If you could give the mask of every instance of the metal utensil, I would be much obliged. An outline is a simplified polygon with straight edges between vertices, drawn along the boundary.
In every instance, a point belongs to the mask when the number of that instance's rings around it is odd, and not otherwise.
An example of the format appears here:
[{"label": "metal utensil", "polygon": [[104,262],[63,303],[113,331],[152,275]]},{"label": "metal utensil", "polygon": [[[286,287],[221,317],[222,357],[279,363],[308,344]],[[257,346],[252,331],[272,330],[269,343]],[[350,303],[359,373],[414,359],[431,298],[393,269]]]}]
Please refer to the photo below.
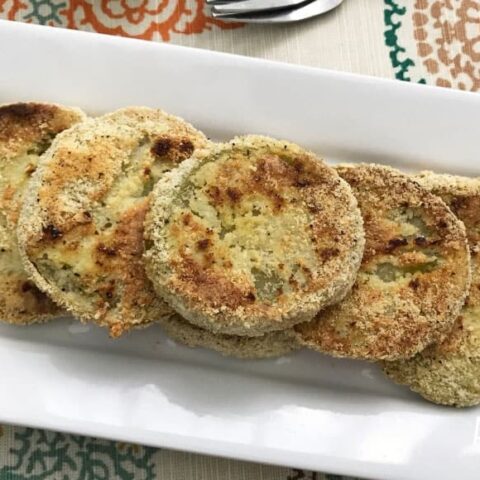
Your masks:
[{"label": "metal utensil", "polygon": [[233,14],[255,13],[256,12],[277,10],[285,8],[292,8],[308,2],[310,0],[236,0],[228,2],[224,0],[211,0],[209,3],[214,6],[214,11],[218,14],[224,13]]},{"label": "metal utensil", "polygon": [[[235,22],[254,23],[288,23],[300,21],[323,14],[339,6],[344,0],[308,0],[292,8],[281,7],[262,11],[244,11],[244,13],[228,13],[216,10],[220,6],[217,2],[211,9],[211,15],[215,18],[220,18],[224,20]],[[243,3],[248,0],[236,0],[228,2],[228,5]],[[209,2],[212,4],[213,0]]]}]

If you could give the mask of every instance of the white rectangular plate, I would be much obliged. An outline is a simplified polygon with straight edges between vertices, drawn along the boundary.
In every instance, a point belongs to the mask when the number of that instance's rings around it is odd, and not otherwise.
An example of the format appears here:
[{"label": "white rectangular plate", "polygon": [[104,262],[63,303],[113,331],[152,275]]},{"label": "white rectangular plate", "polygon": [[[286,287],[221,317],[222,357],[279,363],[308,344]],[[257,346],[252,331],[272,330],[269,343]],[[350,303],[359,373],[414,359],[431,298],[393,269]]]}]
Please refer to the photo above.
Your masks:
[{"label": "white rectangular plate", "polygon": [[[182,348],[165,339],[158,327],[134,333],[117,341],[109,340],[104,331],[67,320],[29,328],[0,327],[0,421],[256,461],[383,479],[477,479],[480,471],[480,409],[456,410],[433,406],[385,380],[376,366],[366,363],[336,360],[306,351],[272,361],[243,362],[223,358],[211,352]],[[79,105],[94,114],[133,104],[160,107],[184,117],[215,139],[227,139],[242,133],[262,133],[293,140],[335,161],[375,161],[407,168],[426,168],[480,176],[480,95],[279,64],[197,50],[77,32],[0,21],[0,103],[32,99]]]}]

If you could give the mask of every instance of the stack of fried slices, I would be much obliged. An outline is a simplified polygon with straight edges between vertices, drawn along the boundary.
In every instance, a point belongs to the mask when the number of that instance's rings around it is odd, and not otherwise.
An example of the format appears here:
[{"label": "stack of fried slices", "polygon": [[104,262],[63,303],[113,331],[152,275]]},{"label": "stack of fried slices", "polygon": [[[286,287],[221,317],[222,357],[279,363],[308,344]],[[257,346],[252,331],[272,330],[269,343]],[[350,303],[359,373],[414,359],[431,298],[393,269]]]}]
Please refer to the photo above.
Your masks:
[{"label": "stack of fried slices", "polygon": [[214,143],[185,121],[160,110],[141,107],[125,108],[100,117],[89,118],[78,109],[43,103],[23,103],[0,106],[0,318],[18,326],[44,321],[70,313],[80,320],[106,327],[113,337],[158,323],[170,337],[191,347],[200,346],[241,358],[279,357],[303,346],[332,356],[377,361],[392,380],[407,385],[433,403],[467,407],[480,403],[480,274],[477,266],[480,241],[480,180],[427,173],[411,176],[379,164],[329,166],[316,155],[290,142],[259,136],[242,136],[222,144]]}]

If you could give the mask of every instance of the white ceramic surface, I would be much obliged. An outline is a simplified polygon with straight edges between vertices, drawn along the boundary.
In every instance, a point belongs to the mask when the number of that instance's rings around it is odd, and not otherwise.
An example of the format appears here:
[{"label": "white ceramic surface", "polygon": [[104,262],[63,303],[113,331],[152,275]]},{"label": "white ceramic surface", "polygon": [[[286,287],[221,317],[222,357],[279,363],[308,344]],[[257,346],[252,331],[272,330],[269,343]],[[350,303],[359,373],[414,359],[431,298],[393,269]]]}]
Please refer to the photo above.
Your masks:
[{"label": "white ceramic surface", "polygon": [[[237,362],[207,351],[185,349],[164,338],[158,327],[134,333],[117,341],[109,340],[104,331],[67,320],[23,329],[0,325],[0,421],[251,460],[382,479],[446,479],[478,480],[480,473],[480,409],[457,410],[433,406],[386,380],[376,366],[366,363],[335,360],[305,351],[275,361]],[[405,168],[434,168],[438,170],[480,175],[480,95],[291,66],[158,44],[0,21],[0,103],[31,99],[77,104],[93,114],[132,104],[160,107],[183,116],[214,138],[223,140],[240,133],[264,133],[298,142],[335,161],[377,161]]]}]

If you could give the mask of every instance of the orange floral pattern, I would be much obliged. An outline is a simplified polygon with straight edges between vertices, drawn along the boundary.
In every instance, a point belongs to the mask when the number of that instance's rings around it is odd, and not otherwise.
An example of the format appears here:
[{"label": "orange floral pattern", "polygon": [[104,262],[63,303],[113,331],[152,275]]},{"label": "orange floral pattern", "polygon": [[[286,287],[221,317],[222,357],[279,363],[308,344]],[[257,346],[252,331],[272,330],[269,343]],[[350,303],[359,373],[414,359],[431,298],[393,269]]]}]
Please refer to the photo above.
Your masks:
[{"label": "orange floral pattern", "polygon": [[240,28],[240,24],[224,22],[212,18],[207,15],[204,0],[22,0],[0,0],[0,15],[11,20],[16,20],[97,32],[115,35],[151,40],[170,41],[172,34],[195,34],[216,28],[221,29]]},{"label": "orange floral pattern", "polygon": [[476,0],[416,0],[415,9],[413,13],[414,35],[417,45],[417,52],[429,74],[434,77],[437,85],[475,91],[480,90],[480,2]]},{"label": "orange floral pattern", "polygon": [[480,91],[480,0],[385,0],[386,43],[390,50],[390,55],[397,78],[472,91]]}]

